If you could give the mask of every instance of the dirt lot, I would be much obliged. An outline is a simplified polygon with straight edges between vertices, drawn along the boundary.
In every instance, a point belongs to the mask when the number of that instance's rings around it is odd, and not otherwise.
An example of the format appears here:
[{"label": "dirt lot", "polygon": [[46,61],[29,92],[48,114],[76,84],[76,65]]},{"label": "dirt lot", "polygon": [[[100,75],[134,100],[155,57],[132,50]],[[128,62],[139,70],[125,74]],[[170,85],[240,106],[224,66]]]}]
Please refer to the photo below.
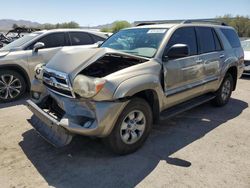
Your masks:
[{"label": "dirt lot", "polygon": [[237,89],[228,105],[222,108],[214,108],[208,103],[160,124],[156,125],[150,137],[142,149],[135,153],[127,156],[116,156],[104,147],[100,140],[81,137],[76,137],[70,145],[63,149],[55,149],[38,136],[28,123],[32,113],[25,107],[25,100],[12,104],[0,104],[0,188],[11,187],[130,187],[136,186],[141,187],[244,187],[250,187],[250,111],[248,107],[250,103],[250,79],[240,79]]}]

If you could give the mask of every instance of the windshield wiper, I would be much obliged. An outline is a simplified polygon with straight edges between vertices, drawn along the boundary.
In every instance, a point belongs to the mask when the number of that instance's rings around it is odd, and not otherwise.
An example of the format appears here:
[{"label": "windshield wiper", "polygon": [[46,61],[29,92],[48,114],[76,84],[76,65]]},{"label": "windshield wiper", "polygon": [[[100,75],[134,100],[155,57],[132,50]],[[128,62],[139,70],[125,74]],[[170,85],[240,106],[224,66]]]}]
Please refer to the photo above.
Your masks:
[{"label": "windshield wiper", "polygon": [[134,54],[138,55],[138,52],[132,51],[125,51],[121,50],[122,52]]}]

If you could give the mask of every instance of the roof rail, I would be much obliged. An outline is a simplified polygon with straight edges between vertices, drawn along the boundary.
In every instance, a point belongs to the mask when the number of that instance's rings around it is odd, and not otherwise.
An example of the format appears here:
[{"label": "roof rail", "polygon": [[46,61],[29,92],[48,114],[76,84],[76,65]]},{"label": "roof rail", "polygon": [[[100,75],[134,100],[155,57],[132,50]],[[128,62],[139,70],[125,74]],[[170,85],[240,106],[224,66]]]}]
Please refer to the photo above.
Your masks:
[{"label": "roof rail", "polygon": [[185,20],[153,20],[149,21],[135,21],[134,24],[136,26],[150,25],[161,24],[172,24],[177,23],[175,24],[180,23],[181,23]]},{"label": "roof rail", "polygon": [[226,26],[228,25],[223,22],[222,23],[219,19],[213,18],[211,19],[196,19],[180,20],[160,20],[144,21],[135,21],[134,24],[136,26],[150,25],[161,24],[181,24],[198,23],[209,23],[219,25]]},{"label": "roof rail", "polygon": [[214,19],[216,18],[212,19],[193,19],[185,20],[182,22],[183,24],[194,23],[209,23],[218,25],[227,26],[228,26],[228,25],[218,19]]}]

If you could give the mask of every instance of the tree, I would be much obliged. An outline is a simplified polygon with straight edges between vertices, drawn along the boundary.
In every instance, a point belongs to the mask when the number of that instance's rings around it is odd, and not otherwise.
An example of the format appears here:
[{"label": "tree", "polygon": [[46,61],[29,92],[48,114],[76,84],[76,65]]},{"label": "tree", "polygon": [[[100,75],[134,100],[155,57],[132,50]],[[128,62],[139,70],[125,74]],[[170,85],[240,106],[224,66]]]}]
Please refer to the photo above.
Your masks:
[{"label": "tree", "polygon": [[47,29],[47,30],[51,29],[62,28],[80,28],[79,24],[73,21],[69,22],[68,22],[53,24],[44,24],[42,25],[42,29]]},{"label": "tree", "polygon": [[239,37],[250,37],[250,20],[249,16],[242,16],[238,15],[235,17],[229,14],[228,14],[221,17],[216,17],[220,20],[230,26],[234,27],[238,33]]},{"label": "tree", "polygon": [[17,24],[13,24],[12,28],[15,29],[19,26]]},{"label": "tree", "polygon": [[46,23],[48,24],[43,24],[42,29],[50,30],[51,29],[55,29],[56,27],[54,26],[56,25],[50,24]]},{"label": "tree", "polygon": [[102,27],[101,32],[107,32],[105,33],[109,32],[112,32],[112,28],[103,28]]},{"label": "tree", "polygon": [[124,28],[132,27],[131,26],[131,24],[129,22],[125,21],[115,21],[113,24],[112,28],[112,32],[114,33]]}]

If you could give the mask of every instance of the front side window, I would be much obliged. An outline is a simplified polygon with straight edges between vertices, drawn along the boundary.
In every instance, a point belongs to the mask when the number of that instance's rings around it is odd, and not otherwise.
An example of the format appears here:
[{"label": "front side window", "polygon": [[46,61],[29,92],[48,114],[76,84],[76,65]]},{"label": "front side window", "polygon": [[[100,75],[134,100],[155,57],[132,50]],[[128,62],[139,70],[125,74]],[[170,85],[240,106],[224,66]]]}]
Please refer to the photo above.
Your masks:
[{"label": "front side window", "polygon": [[90,35],[88,33],[80,32],[71,32],[69,33],[70,37],[71,43],[73,46],[78,45],[85,45],[94,44],[94,42]]},{"label": "front side window", "polygon": [[113,35],[102,44],[101,47],[105,47],[110,48],[134,55],[146,57],[151,58],[154,56],[158,49],[168,29],[164,28],[135,28],[137,29],[132,29],[122,30]]},{"label": "front side window", "polygon": [[181,28],[177,29],[171,37],[167,45],[167,49],[168,49],[172,46],[176,44],[184,44],[188,46],[190,50],[190,55],[196,55],[197,53],[197,43],[196,39],[195,30],[193,27],[183,27],[185,28]]},{"label": "front side window", "polygon": [[65,46],[65,34],[63,33],[52,33],[54,34],[49,34],[46,36],[45,36],[35,42],[41,42],[45,44],[45,47],[43,48],[49,48],[58,47]]}]

